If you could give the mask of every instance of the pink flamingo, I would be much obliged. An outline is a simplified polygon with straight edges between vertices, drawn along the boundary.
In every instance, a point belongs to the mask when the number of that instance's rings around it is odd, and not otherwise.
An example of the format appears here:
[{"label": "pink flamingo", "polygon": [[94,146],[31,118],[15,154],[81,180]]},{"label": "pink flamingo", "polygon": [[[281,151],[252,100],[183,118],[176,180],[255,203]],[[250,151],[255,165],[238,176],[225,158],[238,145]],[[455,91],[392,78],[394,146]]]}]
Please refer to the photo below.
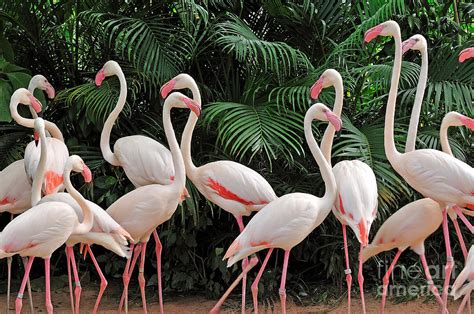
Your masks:
[{"label": "pink flamingo", "polygon": [[[456,300],[463,295],[465,295],[458,309],[457,313],[460,314],[462,313],[466,302],[470,301],[471,292],[474,288],[474,246],[471,246],[468,256],[466,260],[465,266],[458,276],[453,284],[451,294]],[[467,280],[468,282],[467,284],[463,285]]]},{"label": "pink flamingo", "polygon": [[[325,184],[326,191],[323,197],[319,198],[309,194],[301,193],[293,193],[282,196],[271,202],[257,213],[250,221],[241,233],[230,246],[225,255],[224,259],[228,259],[228,268],[242,259],[263,249],[269,249],[267,254],[258,273],[256,280],[259,280],[274,248],[280,248],[285,251],[281,283],[279,291],[281,302],[282,313],[286,313],[286,292],[285,288],[288,263],[291,249],[302,241],[317,227],[322,223],[329,213],[336,198],[337,190],[335,179],[330,167],[320,150],[313,136],[311,124],[314,119],[331,122],[336,130],[340,129],[342,124],[341,119],[323,104],[317,103],[310,107],[305,116],[304,125],[306,140],[319,167]],[[216,313],[225,300],[223,297],[210,312]]]},{"label": "pink flamingo", "polygon": [[[193,163],[191,155],[191,142],[193,131],[197,122],[198,117],[194,114],[190,114],[183,133],[181,143],[181,147],[187,176],[197,188],[208,200],[222,208],[234,216],[241,232],[244,228],[242,216],[248,216],[254,211],[258,211],[270,202],[276,199],[277,197],[271,185],[257,172],[239,163],[227,160],[222,160],[213,162],[197,167]],[[161,95],[164,99],[173,89],[180,89],[189,88],[193,95],[193,99],[201,106],[201,94],[195,81],[189,74],[180,74],[163,85],[161,89]],[[246,274],[244,273],[242,282],[242,312],[245,312],[246,278]],[[257,306],[258,282],[252,284],[252,292],[254,301]],[[248,262],[245,258],[242,266],[244,270]]]},{"label": "pink flamingo", "polygon": [[461,63],[473,57],[474,57],[474,47],[469,47],[471,48],[467,48],[461,51],[459,55],[459,62],[461,62]]},{"label": "pink flamingo", "polygon": [[[345,272],[348,289],[348,312],[350,312],[351,304],[351,285],[352,281],[351,270],[349,264],[349,258],[346,231],[347,224],[352,229],[360,243],[360,252],[368,243],[368,237],[371,226],[376,216],[377,212],[378,201],[377,182],[373,170],[365,163],[358,160],[342,160],[333,167],[333,171],[338,189],[338,197],[335,202],[332,211],[341,224],[343,233],[346,264]],[[317,99],[323,88],[334,86],[336,96],[333,110],[334,114],[340,117],[343,105],[343,83],[341,75],[335,69],[327,69],[320,77],[311,88],[310,93],[312,100]],[[321,144],[321,151],[330,165],[331,163],[331,150],[335,131],[334,127],[330,123],[325,132]],[[362,301],[363,313],[366,313],[363,286],[363,263],[359,256],[358,280]],[[363,186],[360,182],[364,182]]]},{"label": "pink flamingo", "polygon": [[[182,198],[185,190],[185,169],[181,152],[173,130],[170,114],[172,108],[188,108],[199,117],[201,107],[197,103],[180,93],[176,93],[170,95],[165,101],[163,109],[163,121],[166,137],[170,146],[175,173],[175,177],[172,183],[167,185],[153,184],[140,187],[123,196],[107,209],[107,213],[126,230],[128,231],[133,239],[130,250],[132,251],[133,261],[129,258],[123,275],[124,291],[119,307],[120,312],[125,300],[125,310],[128,311],[128,285],[137,259],[141,256],[138,276],[144,311],[147,313],[145,293],[144,269],[146,246],[150,236],[157,227],[171,218]],[[157,263],[159,287],[161,288],[161,243],[157,241]],[[161,301],[159,310],[163,313],[163,306]],[[159,293],[160,301],[162,300],[162,292],[160,288]]]},{"label": "pink flamingo", "polygon": [[[402,154],[397,151],[394,142],[394,117],[398,84],[400,75],[402,54],[400,29],[397,23],[393,21],[387,21],[367,31],[365,35],[365,41],[368,42],[380,35],[395,37],[395,58],[389,95],[386,112],[384,142],[386,154],[393,168],[416,190],[423,195],[436,201],[445,209],[447,205],[454,204],[454,210],[468,226],[472,233],[473,228],[462,213],[460,207],[474,208],[474,170],[468,165],[445,153],[431,149],[421,149]],[[443,210],[443,230],[446,243],[447,255],[451,257],[447,220],[447,211]],[[453,265],[453,260],[447,260],[445,285],[449,280]]]},{"label": "pink flamingo", "polygon": [[46,306],[48,313],[53,313],[50,291],[50,255],[64,243],[73,232],[78,234],[88,232],[93,225],[93,217],[85,200],[79,192],[75,190],[70,181],[70,174],[71,170],[82,173],[86,182],[90,182],[92,176],[90,171],[79,156],[69,157],[64,170],[64,182],[67,190],[76,200],[80,205],[84,215],[83,223],[80,223],[78,217],[73,208],[64,203],[56,202],[49,202],[45,204],[35,204],[41,197],[41,188],[47,165],[48,151],[46,144],[45,125],[41,118],[37,118],[33,124],[40,136],[41,156],[32,186],[32,208],[12,220],[5,228],[0,236],[0,258],[11,256],[18,254],[29,257],[24,276],[16,301],[16,313],[21,313],[23,293],[32,264],[35,257],[42,257],[45,261],[46,291]]}]

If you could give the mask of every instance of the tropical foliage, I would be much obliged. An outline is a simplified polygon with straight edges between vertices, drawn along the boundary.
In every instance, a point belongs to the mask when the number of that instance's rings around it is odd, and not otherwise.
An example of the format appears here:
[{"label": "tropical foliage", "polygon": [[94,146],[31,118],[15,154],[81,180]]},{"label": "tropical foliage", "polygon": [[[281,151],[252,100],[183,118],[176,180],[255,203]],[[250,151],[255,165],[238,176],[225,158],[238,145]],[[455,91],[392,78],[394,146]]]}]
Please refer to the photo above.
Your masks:
[{"label": "tropical foliage", "polygon": [[[45,116],[57,123],[65,135],[70,151],[81,155],[94,171],[94,186],[84,186],[82,190],[90,199],[106,207],[133,188],[121,169],[114,168],[103,160],[99,147],[99,136],[105,119],[114,106],[118,95],[118,79],[108,78],[100,88],[94,87],[93,77],[107,60],[114,59],[120,63],[126,75],[128,87],[127,107],[113,130],[113,139],[132,134],[144,134],[166,143],[162,128],[159,92],[160,85],[181,72],[190,73],[198,83],[203,95],[204,112],[194,136],[193,153],[196,164],[221,159],[235,160],[250,166],[269,180],[279,195],[294,191],[322,194],[323,185],[315,163],[306,146],[302,130],[302,118],[309,105],[308,89],[326,68],[335,68],[343,75],[345,92],[344,128],[333,149],[333,163],[343,159],[360,159],[369,164],[376,173],[380,195],[378,219],[373,231],[392,211],[418,197],[390,167],[383,150],[383,120],[391,72],[393,43],[363,45],[362,37],[365,30],[388,19],[399,21],[405,39],[418,32],[428,39],[430,60],[429,77],[420,123],[418,147],[440,148],[437,132],[444,113],[455,110],[474,117],[474,63],[457,64],[457,53],[472,43],[474,5],[458,1],[418,0],[323,1],[317,0],[284,1],[280,0],[245,1],[223,0],[130,1],[46,0],[18,2],[5,0],[0,5],[0,120],[0,163],[2,167],[19,158],[27,142],[31,140],[30,132],[12,124],[8,115],[9,96],[14,89],[26,85],[30,74],[42,73],[60,93],[48,105]],[[166,292],[205,289],[209,295],[216,296],[238,272],[238,267],[227,270],[221,259],[230,242],[237,234],[237,227],[229,228],[232,217],[204,200],[189,182],[192,196],[160,230],[165,246],[163,272]],[[289,287],[296,287],[293,295],[302,300],[313,284],[330,281],[340,284],[343,280],[343,246],[339,223],[331,216],[311,236],[294,250]],[[396,125],[398,146],[403,149],[418,76],[420,57],[414,53],[408,53],[403,64]],[[457,129],[450,134],[455,155],[473,164],[472,136],[467,129]],[[120,276],[124,261],[104,252],[100,260],[109,276]],[[279,274],[273,271],[266,274],[265,287],[274,287]],[[443,260],[437,250],[441,248],[439,240],[428,252],[437,263]],[[320,97],[323,102],[332,105],[335,92],[326,89]],[[183,128],[186,118],[184,113],[173,117],[179,134]],[[355,261],[358,244],[352,235],[349,248]],[[156,282],[155,272],[150,269],[149,284]],[[318,125],[314,132],[320,137],[323,129]],[[368,270],[376,269],[373,261],[366,266]]]}]

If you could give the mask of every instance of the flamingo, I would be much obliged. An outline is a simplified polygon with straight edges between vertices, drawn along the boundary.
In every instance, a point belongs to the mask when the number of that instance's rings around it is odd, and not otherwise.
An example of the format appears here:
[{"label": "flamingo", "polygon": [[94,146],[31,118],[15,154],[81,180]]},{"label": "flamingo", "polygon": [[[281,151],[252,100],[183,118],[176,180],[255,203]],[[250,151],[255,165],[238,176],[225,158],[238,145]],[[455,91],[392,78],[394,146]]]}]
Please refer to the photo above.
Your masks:
[{"label": "flamingo", "polygon": [[[187,176],[206,199],[217,205],[234,216],[241,233],[244,228],[242,216],[248,216],[254,211],[258,211],[267,204],[277,198],[276,194],[270,184],[256,171],[236,162],[227,160],[222,160],[213,162],[197,167],[193,163],[191,155],[191,142],[193,131],[197,122],[198,117],[194,114],[190,114],[182,135],[181,146]],[[161,89],[161,95],[164,99],[173,89],[180,89],[189,88],[193,95],[193,99],[201,106],[201,94],[195,81],[189,74],[180,74],[163,85]],[[246,279],[246,275],[244,272],[242,283],[242,311],[245,312]],[[258,280],[252,286],[252,293],[256,310],[258,307],[257,301],[258,291]],[[243,259],[243,270],[248,263],[247,259]]]},{"label": "flamingo", "polygon": [[[107,213],[129,233],[133,239],[130,249],[132,251],[133,261],[129,258],[127,262],[123,276],[124,290],[119,307],[120,312],[125,300],[125,310],[128,311],[128,285],[137,259],[141,256],[138,276],[144,311],[147,313],[145,293],[144,269],[146,245],[152,232],[160,225],[170,219],[182,199],[185,189],[185,181],[186,177],[184,164],[181,152],[173,130],[170,114],[172,108],[188,108],[199,117],[201,106],[182,94],[175,92],[166,99],[163,108],[163,121],[166,137],[170,146],[175,173],[175,177],[172,183],[167,185],[153,184],[142,186],[128,193],[120,198],[107,209]],[[157,241],[157,263],[159,287],[161,287],[161,243]],[[159,292],[160,304],[160,312],[163,313],[162,298],[162,292],[160,288]]]},{"label": "flamingo", "polygon": [[[468,256],[466,260],[465,266],[456,279],[452,287],[451,294],[456,300],[463,295],[465,295],[458,309],[457,313],[460,314],[462,313],[466,302],[470,301],[471,292],[474,288],[474,246],[471,246]],[[463,285],[467,280],[468,282],[467,284]]]},{"label": "flamingo", "polygon": [[[452,205],[455,211],[473,233],[474,229],[469,223],[459,207],[474,209],[474,170],[467,164],[445,153],[431,149],[422,149],[400,154],[396,149],[394,141],[394,118],[398,85],[400,74],[402,53],[401,48],[402,44],[401,40],[400,29],[397,23],[393,21],[387,21],[372,28],[367,31],[364,38],[365,42],[369,42],[378,36],[392,36],[395,40],[395,59],[392,74],[391,84],[386,111],[384,139],[385,152],[392,166],[407,182],[413,188],[423,195],[436,201],[444,208]],[[443,210],[443,229],[448,256],[452,256],[450,247],[447,220],[447,211]],[[448,260],[446,268],[446,280],[449,281],[454,261]]]},{"label": "flamingo", "polygon": [[[329,213],[336,198],[337,190],[335,179],[330,167],[320,150],[313,136],[311,124],[314,119],[331,122],[336,130],[340,129],[342,124],[341,119],[323,104],[318,103],[311,106],[305,116],[304,122],[305,138],[320,169],[325,185],[326,192],[321,199],[310,194],[300,193],[293,193],[282,196],[271,202],[256,214],[230,246],[223,259],[228,259],[227,267],[231,266],[240,260],[263,249],[269,249],[257,276],[257,281],[263,272],[270,256],[276,247],[285,250],[281,282],[279,292],[280,296],[282,313],[286,313],[286,292],[285,288],[288,263],[291,249],[302,241],[317,227],[322,223]],[[223,297],[210,312],[216,313],[225,300]]]},{"label": "flamingo", "polygon": [[[376,216],[378,203],[377,181],[373,170],[365,163],[359,160],[343,160],[338,163],[332,168],[338,190],[338,197],[335,202],[332,211],[341,224],[343,233],[346,264],[345,272],[348,291],[348,312],[350,312],[351,298],[351,285],[352,281],[351,270],[349,264],[349,258],[346,231],[347,224],[353,230],[360,244],[360,252],[368,243],[368,237],[371,226]],[[343,83],[341,75],[335,69],[327,69],[320,77],[311,88],[310,93],[312,100],[317,99],[323,88],[334,86],[336,95],[333,111],[336,115],[340,117],[342,111],[343,101]],[[334,127],[330,123],[325,132],[321,144],[321,151],[330,165],[331,163],[331,150],[335,131]],[[358,280],[361,296],[363,312],[366,313],[363,286],[363,264],[359,256]],[[360,182],[364,182],[363,186]]]},{"label": "flamingo", "polygon": [[21,313],[22,299],[26,283],[34,258],[39,257],[43,258],[45,262],[46,290],[46,307],[48,313],[53,313],[50,291],[50,255],[64,243],[71,234],[81,234],[89,231],[93,223],[93,217],[85,199],[72,185],[70,179],[70,172],[73,171],[82,173],[86,182],[90,182],[92,176],[90,171],[79,156],[69,156],[64,171],[64,181],[66,188],[73,198],[80,204],[84,217],[83,222],[80,223],[77,215],[73,208],[62,202],[50,202],[43,204],[36,204],[41,197],[41,188],[47,165],[46,165],[48,150],[46,145],[45,124],[42,118],[36,118],[33,125],[40,136],[41,156],[32,186],[32,195],[31,199],[33,207],[24,213],[18,216],[8,224],[0,235],[0,258],[17,255],[29,257],[22,283],[15,303],[16,307],[16,313]]},{"label": "flamingo", "polygon": [[471,48],[467,48],[461,51],[459,55],[459,62],[461,62],[461,63],[473,57],[474,57],[474,47],[469,47]]}]

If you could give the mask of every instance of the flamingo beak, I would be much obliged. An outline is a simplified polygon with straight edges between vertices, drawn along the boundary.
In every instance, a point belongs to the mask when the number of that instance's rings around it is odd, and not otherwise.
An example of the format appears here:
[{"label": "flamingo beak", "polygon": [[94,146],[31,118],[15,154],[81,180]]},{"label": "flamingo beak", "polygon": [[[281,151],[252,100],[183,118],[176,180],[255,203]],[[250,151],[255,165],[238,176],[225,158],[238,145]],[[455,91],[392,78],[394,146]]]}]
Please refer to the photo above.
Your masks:
[{"label": "flamingo beak", "polygon": [[463,116],[459,118],[462,124],[467,127],[473,131],[474,131],[474,119],[464,116]]},{"label": "flamingo beak", "polygon": [[323,88],[323,84],[324,78],[322,75],[313,85],[310,90],[310,96],[312,101],[314,102],[318,97]]},{"label": "flamingo beak", "polygon": [[39,138],[39,133],[36,131],[34,131],[34,139],[36,148],[38,146]]},{"label": "flamingo beak", "polygon": [[193,100],[189,98],[185,97],[184,99],[183,97],[183,101],[192,112],[198,117],[200,116],[201,112],[201,108],[199,104],[198,104]]},{"label": "flamingo beak", "polygon": [[163,98],[161,99],[165,99],[174,88],[176,84],[176,80],[174,79],[173,79],[169,81],[162,86],[160,92],[160,96]]},{"label": "flamingo beak", "polygon": [[55,90],[51,84],[49,83],[46,84],[46,88],[45,90],[49,99],[54,99],[55,95]]},{"label": "flamingo beak", "polygon": [[367,30],[364,36],[364,42],[367,43],[368,43],[380,35],[384,28],[384,25],[378,25],[374,27]]},{"label": "flamingo beak", "polygon": [[95,82],[96,86],[100,87],[102,83],[105,78],[105,71],[103,67],[102,69],[98,71],[95,77]]},{"label": "flamingo beak", "polygon": [[92,174],[90,169],[84,164],[82,174],[84,178],[84,180],[86,183],[90,183],[92,180]]},{"label": "flamingo beak", "polygon": [[327,111],[325,114],[327,119],[334,127],[336,131],[340,131],[340,130],[342,126],[342,121],[337,115],[330,111]]},{"label": "flamingo beak", "polygon": [[402,44],[402,54],[404,54],[414,46],[417,42],[415,39],[410,38],[410,39],[405,40]]},{"label": "flamingo beak", "polygon": [[40,102],[32,95],[31,95],[29,96],[28,96],[30,100],[30,104],[35,111],[37,113],[41,112],[42,108],[42,106]]},{"label": "flamingo beak", "polygon": [[472,48],[467,48],[461,51],[461,53],[459,55],[459,62],[461,62],[461,63],[470,58],[474,57],[474,47],[470,47]]}]

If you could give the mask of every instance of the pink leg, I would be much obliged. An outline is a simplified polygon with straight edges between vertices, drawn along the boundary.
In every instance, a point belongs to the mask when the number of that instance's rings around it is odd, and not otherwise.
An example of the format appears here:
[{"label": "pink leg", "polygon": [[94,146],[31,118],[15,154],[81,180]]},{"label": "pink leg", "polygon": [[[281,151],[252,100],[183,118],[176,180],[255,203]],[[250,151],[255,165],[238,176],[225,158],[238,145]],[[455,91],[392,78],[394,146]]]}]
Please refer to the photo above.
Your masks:
[{"label": "pink leg", "polygon": [[261,276],[262,276],[267,263],[273,251],[273,248],[270,248],[268,251],[266,256],[258,273],[257,276],[251,286],[252,294],[253,297],[254,311],[255,314],[258,314],[258,286]]},{"label": "pink leg", "polygon": [[442,296],[443,304],[447,304],[448,290],[449,285],[451,277],[451,273],[454,265],[454,260],[452,254],[450,243],[449,232],[448,227],[447,208],[443,208],[443,232],[445,240],[447,259],[447,261],[445,267],[445,278],[443,288]]},{"label": "pink leg", "polygon": [[348,290],[348,313],[350,313],[351,305],[351,290],[352,280],[351,271],[349,263],[348,245],[347,242],[346,225],[342,224],[343,237],[344,241],[345,258],[346,262],[346,270],[345,268],[346,279]]},{"label": "pink leg", "polygon": [[383,278],[383,289],[382,298],[381,309],[381,313],[384,313],[384,309],[386,300],[388,286],[391,274],[402,252],[401,250],[398,250],[389,268]]},{"label": "pink leg", "polygon": [[[466,293],[465,296],[462,301],[459,307],[457,312],[458,314],[462,314],[467,301],[470,301],[471,295],[470,291],[469,293]],[[470,309],[468,312],[469,313],[471,313]]]},{"label": "pink leg", "polygon": [[[45,269],[45,292],[46,294],[45,303],[47,310],[48,314],[52,314],[53,312],[53,306],[51,301],[50,284],[50,258],[46,258],[44,259]],[[78,313],[78,308],[76,312]]]},{"label": "pink leg", "polygon": [[458,205],[453,206],[453,207],[456,213],[461,219],[470,231],[474,234],[474,226],[472,226],[472,225],[462,212]]},{"label": "pink leg", "polygon": [[143,242],[141,248],[141,254],[140,252],[141,258],[139,268],[138,278],[141,294],[143,306],[143,309],[144,313],[147,313],[146,299],[145,292],[145,287],[144,268],[145,262],[146,248],[147,242]]},{"label": "pink leg", "polygon": [[10,299],[10,295],[11,277],[11,273],[12,257],[7,257],[7,306],[6,310],[7,314],[9,311]]},{"label": "pink leg", "polygon": [[255,256],[253,257],[252,257],[248,265],[232,284],[230,286],[228,289],[212,309],[211,308],[210,314],[214,314],[219,313],[220,309],[220,308],[234,288],[236,287],[245,274],[253,268],[258,262],[258,258]]},{"label": "pink leg", "polygon": [[158,231],[154,230],[153,234],[155,241],[155,250],[157,261],[157,271],[158,291],[159,295],[160,313],[162,314],[164,313],[163,302],[162,290],[161,269],[161,261],[162,249],[162,245],[157,232]]},{"label": "pink leg", "polygon": [[362,306],[363,308],[363,313],[365,314],[366,312],[365,306],[364,291],[363,287],[364,281],[363,273],[363,269],[362,254],[363,246],[362,244],[360,245],[359,260],[358,280],[360,290]]},{"label": "pink leg", "polygon": [[[123,277],[124,290],[120,301],[119,306],[118,312],[121,313],[125,298],[126,299],[128,299],[128,286],[130,279],[129,274],[130,264],[133,256],[135,252],[134,251],[135,244],[132,243],[130,246],[130,250],[132,253],[130,257],[127,261],[124,272],[122,277]],[[128,305],[126,305],[126,312],[128,312]],[[139,246],[139,245],[140,244],[136,245]]]},{"label": "pink leg", "polygon": [[72,283],[71,264],[70,265],[71,261],[68,248],[67,246],[65,250],[67,262],[68,280],[70,296],[71,308],[71,313],[73,314],[75,313],[74,302],[73,290]]},{"label": "pink leg", "polygon": [[25,269],[25,273],[19,290],[18,295],[15,302],[15,310],[16,314],[20,314],[21,313],[22,303],[23,294],[24,292],[27,280],[29,277],[30,270],[35,257],[33,256],[32,255],[29,259]]},{"label": "pink leg", "polygon": [[106,289],[108,283],[100,268],[92,251],[89,245],[86,245],[86,249],[90,256],[95,267],[97,272],[99,275],[101,281],[99,293],[92,313],[96,314],[103,294],[105,289]]},{"label": "pink leg", "polygon": [[286,250],[284,256],[284,261],[283,265],[281,282],[279,292],[280,296],[282,313],[286,314],[286,288],[285,290],[287,272],[290,250]]},{"label": "pink leg", "polygon": [[[245,313],[246,293],[247,277],[245,273],[242,279],[242,298],[241,309],[242,313]],[[244,227],[242,216],[237,216],[236,219],[239,227],[240,233],[244,230],[245,226]],[[248,258],[244,258],[242,261],[242,269],[246,268],[248,264]]]},{"label": "pink leg", "polygon": [[74,277],[74,283],[75,289],[74,287],[75,303],[75,312],[79,314],[81,292],[82,290],[78,274],[77,267],[75,259],[73,247],[68,245],[66,249],[69,251],[69,256],[71,263],[73,273]]},{"label": "pink leg", "polygon": [[460,244],[463,254],[465,261],[467,258],[467,254],[468,254],[466,246],[458,223],[457,218],[453,219],[452,220],[453,224],[455,228],[457,236],[459,240]]},{"label": "pink leg", "polygon": [[443,310],[443,314],[447,311],[445,307],[445,304],[441,298],[436,287],[433,282],[426,259],[424,254],[421,254],[420,256],[422,264],[424,268],[426,278],[430,289],[435,296],[436,299],[440,305]]}]

